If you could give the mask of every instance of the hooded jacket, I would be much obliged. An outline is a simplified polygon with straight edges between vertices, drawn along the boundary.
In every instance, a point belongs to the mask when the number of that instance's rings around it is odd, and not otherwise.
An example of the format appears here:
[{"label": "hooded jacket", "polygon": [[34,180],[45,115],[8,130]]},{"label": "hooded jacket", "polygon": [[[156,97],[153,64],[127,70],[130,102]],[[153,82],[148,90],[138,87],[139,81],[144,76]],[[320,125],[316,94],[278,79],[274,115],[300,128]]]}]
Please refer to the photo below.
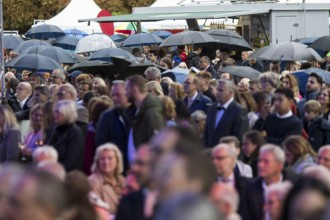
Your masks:
[{"label": "hooded jacket", "polygon": [[307,130],[309,135],[308,140],[312,146],[315,152],[318,152],[319,148],[322,146],[330,143],[330,122],[320,116],[316,118],[308,123]]}]

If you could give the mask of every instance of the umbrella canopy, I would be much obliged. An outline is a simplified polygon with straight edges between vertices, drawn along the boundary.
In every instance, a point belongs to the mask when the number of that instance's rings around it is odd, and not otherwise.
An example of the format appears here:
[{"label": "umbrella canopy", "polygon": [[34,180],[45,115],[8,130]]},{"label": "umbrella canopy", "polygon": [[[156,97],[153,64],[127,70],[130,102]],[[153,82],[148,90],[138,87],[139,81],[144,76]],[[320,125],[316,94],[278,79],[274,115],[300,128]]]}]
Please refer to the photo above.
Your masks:
[{"label": "umbrella canopy", "polygon": [[25,41],[21,43],[16,47],[12,50],[20,53],[21,52],[27,48],[33,46],[43,45],[46,46],[50,46],[52,45],[48,43],[48,42],[40,40],[34,39],[30,39],[32,40]]},{"label": "umbrella canopy", "polygon": [[137,58],[127,51],[120,48],[105,48],[94,52],[94,53],[89,56],[88,60],[98,60],[107,62],[111,62],[112,60],[112,58],[116,58],[126,60],[132,62],[137,62]]},{"label": "umbrella canopy", "polygon": [[53,40],[53,45],[56,46],[60,47],[67,50],[71,50],[73,51],[75,50],[77,45],[79,41],[79,39],[74,37],[67,36],[63,36],[58,38],[54,41]]},{"label": "umbrella canopy", "polygon": [[316,51],[312,49],[307,47],[306,45],[294,42],[285,42],[287,43],[282,43],[270,46],[264,47],[258,50],[254,53],[252,55],[253,58],[257,58],[263,60],[285,61],[291,61],[312,60],[321,60],[322,58],[318,55]]},{"label": "umbrella canopy", "polygon": [[33,27],[26,32],[25,35],[27,38],[36,39],[42,39],[57,38],[63,36],[65,36],[65,33],[58,27],[54,25],[48,25],[44,24],[42,25],[38,25],[34,27]]},{"label": "umbrella canopy", "polygon": [[177,33],[170,36],[161,43],[160,47],[178,46],[181,45],[200,44],[214,43],[215,41],[211,36],[206,33],[197,31],[185,31],[183,32]]},{"label": "umbrella canopy", "polygon": [[329,51],[330,49],[330,35],[326,35],[326,36],[321,37],[315,40],[309,47],[316,49],[319,49],[325,51]]},{"label": "umbrella canopy", "polygon": [[163,72],[162,71],[162,75],[167,74],[165,73],[170,73],[170,72],[174,74],[177,82],[182,83],[183,83],[186,78],[189,74],[190,70],[189,69],[185,69],[177,67],[174,68]]},{"label": "umbrella canopy", "polygon": [[68,29],[64,30],[65,35],[70,37],[79,38],[79,39],[89,35],[89,34],[84,31],[77,29],[73,28],[75,29]]},{"label": "umbrella canopy", "polygon": [[[135,22],[125,22],[121,24],[115,28],[115,32],[123,34],[128,34],[128,35],[132,34],[137,33],[137,23]],[[145,33],[148,33],[148,31],[145,27],[141,25],[141,31]]]},{"label": "umbrella canopy", "polygon": [[130,36],[126,39],[122,45],[124,47],[140,46],[147,45],[157,45],[163,42],[163,40],[159,37],[155,35],[147,33],[138,33],[140,34],[135,34]]},{"label": "umbrella canopy", "polygon": [[30,47],[23,51],[22,52],[21,54],[38,54],[46,56],[53,59],[59,63],[63,63],[72,64],[77,62],[71,54],[63,49],[59,47],[51,46],[44,46],[40,45],[42,46],[34,46]]},{"label": "umbrella canopy", "polygon": [[68,69],[68,72],[72,72],[76,70],[79,70],[83,72],[90,73],[106,72],[112,69],[113,69],[114,65],[112,62],[108,62],[97,60],[90,61],[86,60],[75,64]]},{"label": "umbrella canopy", "polygon": [[92,52],[96,51],[100,49],[107,48],[116,48],[116,46],[109,36],[102,34],[92,34],[94,35],[90,35],[83,38],[78,42],[75,52],[77,53],[81,53]]},{"label": "umbrella canopy", "polygon": [[251,67],[247,66],[227,66],[222,68],[218,71],[225,73],[223,72],[229,73],[232,75],[244,78],[248,78],[252,80],[257,80],[261,72],[260,72],[256,70]]},{"label": "umbrella canopy", "polygon": [[153,34],[158,36],[163,39],[165,39],[172,35],[172,33],[168,31],[160,30],[158,31],[156,31],[151,34]]},{"label": "umbrella canopy", "polygon": [[21,54],[12,60],[8,62],[5,66],[10,67],[12,67],[19,70],[28,70],[32,72],[51,72],[55,69],[62,69],[61,65],[53,59],[42,55],[36,54]]},{"label": "umbrella canopy", "polygon": [[252,48],[246,40],[240,35],[236,32],[230,30],[222,29],[213,29],[211,30],[205,31],[216,40],[216,46],[222,48],[220,49],[226,48],[237,51],[245,51],[252,50]]},{"label": "umbrella canopy", "polygon": [[126,41],[124,40],[128,38],[124,35],[120,34],[113,34],[115,35],[111,35],[110,38],[115,42],[121,42]]},{"label": "umbrella canopy", "polygon": [[309,46],[311,44],[317,39],[319,38],[317,37],[306,37],[308,38],[303,38],[295,39],[294,42],[301,43]]},{"label": "umbrella canopy", "polygon": [[19,44],[23,42],[23,41],[19,36],[9,35],[4,35],[3,38],[3,42],[4,48],[9,49],[13,49],[19,45]]}]

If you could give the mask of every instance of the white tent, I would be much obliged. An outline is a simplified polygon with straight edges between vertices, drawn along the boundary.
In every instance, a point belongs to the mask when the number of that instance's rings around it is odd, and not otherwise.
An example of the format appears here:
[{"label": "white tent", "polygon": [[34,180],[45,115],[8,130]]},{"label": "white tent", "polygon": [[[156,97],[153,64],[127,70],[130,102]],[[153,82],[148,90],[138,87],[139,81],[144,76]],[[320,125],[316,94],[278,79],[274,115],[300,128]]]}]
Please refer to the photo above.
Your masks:
[{"label": "white tent", "polygon": [[77,29],[82,30],[90,34],[93,33],[98,33],[102,32],[99,23],[94,22],[90,22],[89,26],[87,22],[78,22],[78,19],[83,19],[96,17],[101,10],[101,8],[92,0],[71,0],[71,2],[58,14],[52,18],[43,22],[42,23],[55,25],[59,27],[63,30],[76,28]]}]

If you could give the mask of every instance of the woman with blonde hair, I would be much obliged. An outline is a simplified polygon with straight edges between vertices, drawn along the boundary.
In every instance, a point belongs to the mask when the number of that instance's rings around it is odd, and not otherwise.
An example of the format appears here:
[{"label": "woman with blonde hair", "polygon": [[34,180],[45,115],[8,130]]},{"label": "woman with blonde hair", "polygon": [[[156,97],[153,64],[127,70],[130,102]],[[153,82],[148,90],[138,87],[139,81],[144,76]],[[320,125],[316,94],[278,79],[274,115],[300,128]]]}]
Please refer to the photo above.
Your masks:
[{"label": "woman with blonde hair", "polygon": [[156,97],[164,96],[163,90],[159,82],[155,81],[150,81],[146,83],[146,89],[149,94]]},{"label": "woman with blonde hair", "polygon": [[166,96],[160,96],[162,97],[158,97],[161,101],[163,105],[163,116],[165,117],[166,125],[169,126],[176,126],[176,121],[175,123],[176,117],[175,105],[173,101],[170,97]]},{"label": "woman with blonde hair", "polygon": [[20,151],[19,144],[21,141],[21,134],[17,120],[13,112],[9,106],[1,105],[0,106],[0,163],[4,163],[10,161],[17,161],[19,158]]},{"label": "woman with blonde hair", "polygon": [[106,87],[106,83],[105,83],[104,79],[103,79],[99,77],[94,77],[92,80],[92,89],[95,93],[100,85],[101,86]]},{"label": "woman with blonde hair", "polygon": [[296,102],[299,102],[302,97],[301,96],[299,92],[299,88],[297,79],[293,75],[289,74],[288,74],[281,78],[281,87],[285,88],[290,89],[294,92],[294,97]]},{"label": "woman with blonde hair", "polygon": [[184,90],[183,85],[177,82],[175,82],[171,84],[170,83],[168,96],[174,101],[177,118],[178,119],[184,119],[182,120],[190,119],[190,114],[187,107],[183,102],[183,98],[185,97],[185,93]]},{"label": "woman with blonde hair", "polygon": [[285,140],[282,145],[283,145],[284,151],[285,151],[286,161],[288,165],[292,169],[298,174],[302,173],[305,168],[311,166],[315,165],[315,160],[317,156],[317,155],[307,140],[300,135],[292,135],[285,139]]},{"label": "woman with blonde hair", "polygon": [[100,198],[109,205],[109,209],[111,214],[115,214],[117,210],[121,196],[125,183],[125,179],[122,175],[123,169],[123,162],[122,155],[120,151],[116,145],[110,143],[106,143],[98,147],[95,154],[94,160],[91,171],[92,171],[92,175],[90,175],[88,179],[91,186],[93,190],[98,196]]}]

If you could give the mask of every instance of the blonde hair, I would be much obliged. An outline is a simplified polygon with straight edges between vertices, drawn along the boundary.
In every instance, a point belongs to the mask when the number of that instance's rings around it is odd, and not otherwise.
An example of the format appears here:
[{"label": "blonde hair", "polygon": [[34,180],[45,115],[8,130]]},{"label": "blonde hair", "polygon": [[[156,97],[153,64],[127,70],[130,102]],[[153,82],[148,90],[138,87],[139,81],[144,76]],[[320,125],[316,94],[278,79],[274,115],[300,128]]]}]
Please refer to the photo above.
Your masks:
[{"label": "blonde hair", "polygon": [[155,81],[148,81],[150,82],[146,83],[146,87],[147,91],[149,89],[153,90],[156,94],[158,96],[163,96],[164,94],[163,95],[163,90],[159,82]]},{"label": "blonde hair", "polygon": [[158,97],[161,101],[163,105],[163,114],[167,120],[169,119],[173,119],[173,121],[176,117],[175,105],[173,100],[170,97],[166,96],[160,96],[162,97]]},{"label": "blonde hair", "polygon": [[92,79],[92,84],[95,80],[95,83],[96,81],[99,86],[102,86],[106,87],[106,83],[105,83],[104,79],[103,79],[99,77],[96,77]]},{"label": "blonde hair", "polygon": [[5,105],[0,105],[0,114],[2,114],[4,118],[4,121],[2,125],[0,125],[1,127],[1,133],[6,133],[10,131],[8,130],[15,129],[19,129],[19,126],[16,117],[14,113],[10,107]]},{"label": "blonde hair", "polygon": [[54,111],[57,110],[61,113],[66,123],[70,124],[75,122],[77,120],[78,116],[76,104],[74,101],[68,100],[62,100],[58,102],[57,102],[54,107]]},{"label": "blonde hair", "polygon": [[98,163],[99,158],[100,160],[101,154],[104,150],[112,151],[116,154],[115,155],[117,161],[117,165],[115,169],[115,176],[118,177],[122,174],[123,170],[123,159],[122,155],[120,151],[116,145],[112,143],[107,143],[98,147],[95,154],[93,163],[91,169],[92,173],[99,172]]},{"label": "blonde hair", "polygon": [[309,101],[305,103],[304,108],[305,112],[309,113],[311,112],[316,113],[320,115],[322,113],[322,109],[321,105],[318,101],[314,100],[309,100]]}]

